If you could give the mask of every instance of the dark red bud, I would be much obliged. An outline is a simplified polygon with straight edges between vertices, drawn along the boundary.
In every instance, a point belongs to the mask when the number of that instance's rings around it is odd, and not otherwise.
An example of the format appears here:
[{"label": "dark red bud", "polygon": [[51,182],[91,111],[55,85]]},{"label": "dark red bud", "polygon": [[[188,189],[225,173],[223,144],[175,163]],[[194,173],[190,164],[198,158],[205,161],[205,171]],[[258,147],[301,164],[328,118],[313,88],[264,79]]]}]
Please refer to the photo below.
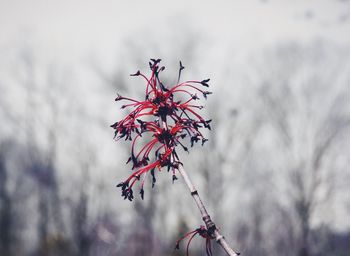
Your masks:
[{"label": "dark red bud", "polygon": [[174,176],[173,174],[172,179],[173,184],[175,180],[179,180],[178,179],[175,174]]},{"label": "dark red bud", "polygon": [[139,76],[141,74],[139,70],[135,73],[134,74],[130,74],[130,76]]},{"label": "dark red bud", "polygon": [[213,92],[205,91],[203,93],[204,98],[207,98],[207,95],[213,94],[211,93]]},{"label": "dark red bud", "polygon": [[143,201],[144,197],[144,190],[142,187],[140,191],[141,198]]},{"label": "dark red bud", "polygon": [[115,101],[118,101],[123,99],[123,97],[121,95],[117,94],[117,98],[116,96]]},{"label": "dark red bud", "polygon": [[209,79],[205,79],[206,80],[202,80],[200,83],[204,86],[209,87],[209,85],[207,83],[211,80]]},{"label": "dark red bud", "polygon": [[180,62],[180,71],[184,69],[186,67],[183,66],[181,60]]},{"label": "dark red bud", "polygon": [[117,128],[115,127],[117,127],[119,122],[116,122],[113,124],[109,126],[115,129]]}]

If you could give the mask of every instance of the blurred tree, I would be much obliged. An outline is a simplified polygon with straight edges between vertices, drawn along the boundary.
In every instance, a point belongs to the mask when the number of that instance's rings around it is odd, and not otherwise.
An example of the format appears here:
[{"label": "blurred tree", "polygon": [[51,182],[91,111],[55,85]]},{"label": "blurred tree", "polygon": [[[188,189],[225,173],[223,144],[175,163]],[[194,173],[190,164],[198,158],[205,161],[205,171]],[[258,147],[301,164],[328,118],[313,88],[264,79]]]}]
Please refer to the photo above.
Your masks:
[{"label": "blurred tree", "polygon": [[[62,84],[58,75],[58,70],[56,66],[40,67],[36,60],[34,52],[29,48],[23,48],[20,56],[24,70],[20,84],[25,93],[26,101],[24,119],[24,130],[26,137],[27,151],[27,160],[25,166],[26,174],[33,178],[37,182],[38,208],[38,215],[37,232],[39,241],[38,250],[38,255],[55,255],[57,248],[63,249],[70,246],[67,245],[64,237],[65,233],[62,215],[61,201],[59,188],[60,186],[57,176],[56,158],[57,152],[58,121],[59,115],[59,102],[56,100],[58,95],[54,93]],[[42,144],[47,145],[46,149]]]},{"label": "blurred tree", "polygon": [[8,150],[8,143],[1,141],[0,144],[0,255],[12,255],[12,246],[16,240],[14,236],[14,231],[15,231],[13,223],[15,221],[13,218],[13,203],[10,195],[7,189],[7,180],[6,157],[6,153]]},{"label": "blurred tree", "polygon": [[[313,251],[310,239],[313,221],[316,213],[320,211],[323,205],[330,205],[330,200],[336,188],[337,167],[333,163],[337,154],[345,154],[338,149],[339,141],[345,139],[350,127],[349,98],[349,82],[347,60],[338,51],[336,56],[330,56],[331,49],[324,49],[324,45],[316,43],[308,47],[301,47],[294,44],[284,46],[278,49],[270,56],[265,57],[264,62],[268,61],[270,71],[265,71],[261,77],[262,84],[260,91],[261,106],[267,123],[271,124],[277,144],[280,148],[279,153],[274,157],[283,159],[280,165],[274,167],[285,171],[291,210],[291,215],[296,221],[295,235],[297,248],[293,248],[298,256],[307,256],[322,253]],[[276,158],[270,162],[276,165]]]}]

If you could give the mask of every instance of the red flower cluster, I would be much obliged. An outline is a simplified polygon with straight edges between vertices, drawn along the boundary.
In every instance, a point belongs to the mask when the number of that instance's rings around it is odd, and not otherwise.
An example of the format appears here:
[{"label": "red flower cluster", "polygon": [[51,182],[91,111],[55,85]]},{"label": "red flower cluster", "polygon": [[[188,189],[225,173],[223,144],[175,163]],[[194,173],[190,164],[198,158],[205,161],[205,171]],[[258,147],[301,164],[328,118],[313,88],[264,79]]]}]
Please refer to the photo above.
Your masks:
[{"label": "red flower cluster", "polygon": [[189,232],[179,239],[176,243],[175,249],[180,249],[180,247],[179,246],[181,241],[188,237],[190,237],[187,244],[186,249],[187,256],[189,256],[189,248],[190,244],[193,239],[197,234],[202,237],[206,240],[206,252],[207,256],[212,256],[211,243],[211,239],[213,239],[213,238],[209,233],[207,229],[202,225],[200,227],[190,232]]},{"label": "red flower cluster", "polygon": [[[210,124],[211,120],[206,120],[196,112],[204,107],[194,103],[199,99],[198,93],[205,98],[212,93],[202,89],[198,86],[208,87],[209,79],[198,81],[187,81],[179,83],[181,73],[184,68],[181,61],[177,83],[171,88],[164,85],[159,78],[159,73],[163,71],[166,67],[160,65],[160,59],[152,59],[149,63],[151,71],[150,78],[138,71],[130,76],[140,76],[144,78],[146,82],[145,100],[141,101],[136,100],[119,95],[115,100],[118,101],[124,100],[129,102],[121,108],[130,107],[134,109],[123,119],[110,126],[115,129],[115,140],[123,139],[132,141],[131,155],[127,162],[132,162],[132,170],[135,170],[129,178],[117,185],[117,187],[121,187],[123,197],[131,201],[134,197],[132,188],[137,181],[141,181],[140,195],[143,200],[144,192],[143,186],[148,173],[152,174],[152,188],[156,181],[155,174],[155,170],[161,170],[162,167],[167,167],[167,170],[173,173],[172,180],[176,180],[176,171],[181,163],[175,148],[179,145],[186,151],[189,151],[183,140],[188,137],[191,147],[200,140],[203,145],[206,140],[200,130],[200,128],[206,128],[210,129]],[[150,139],[140,150],[136,151],[136,142],[143,136]]]}]

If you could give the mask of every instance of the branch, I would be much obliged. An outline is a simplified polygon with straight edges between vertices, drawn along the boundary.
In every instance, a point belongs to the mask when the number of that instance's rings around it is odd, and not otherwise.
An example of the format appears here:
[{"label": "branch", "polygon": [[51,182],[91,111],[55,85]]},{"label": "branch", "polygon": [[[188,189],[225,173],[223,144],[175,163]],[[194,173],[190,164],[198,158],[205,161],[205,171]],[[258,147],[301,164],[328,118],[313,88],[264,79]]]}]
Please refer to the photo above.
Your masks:
[{"label": "branch", "polygon": [[187,173],[181,165],[180,164],[178,169],[190,191],[191,195],[195,201],[198,208],[201,214],[203,220],[207,228],[208,232],[211,232],[217,243],[224,249],[227,254],[227,255],[232,256],[240,255],[240,253],[236,252],[229,246],[224,237],[219,231],[216,226],[214,222],[211,219],[199,195],[197,190],[190,179]]}]

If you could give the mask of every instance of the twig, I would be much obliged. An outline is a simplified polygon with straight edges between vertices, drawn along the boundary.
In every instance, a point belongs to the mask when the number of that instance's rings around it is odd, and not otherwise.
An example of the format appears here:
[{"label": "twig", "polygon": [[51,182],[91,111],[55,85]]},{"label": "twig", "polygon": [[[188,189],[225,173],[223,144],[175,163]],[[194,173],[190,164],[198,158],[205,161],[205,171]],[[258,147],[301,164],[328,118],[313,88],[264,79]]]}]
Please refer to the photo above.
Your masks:
[{"label": "twig", "polygon": [[240,255],[240,253],[236,252],[229,246],[224,237],[219,231],[216,226],[214,222],[212,221],[210,216],[207,211],[199,195],[197,190],[193,184],[190,178],[184,168],[180,165],[178,169],[178,170],[182,176],[186,184],[190,191],[191,195],[195,201],[198,208],[201,214],[203,220],[206,226],[208,231],[211,232],[217,243],[224,249],[227,254],[227,255],[232,256]]}]

